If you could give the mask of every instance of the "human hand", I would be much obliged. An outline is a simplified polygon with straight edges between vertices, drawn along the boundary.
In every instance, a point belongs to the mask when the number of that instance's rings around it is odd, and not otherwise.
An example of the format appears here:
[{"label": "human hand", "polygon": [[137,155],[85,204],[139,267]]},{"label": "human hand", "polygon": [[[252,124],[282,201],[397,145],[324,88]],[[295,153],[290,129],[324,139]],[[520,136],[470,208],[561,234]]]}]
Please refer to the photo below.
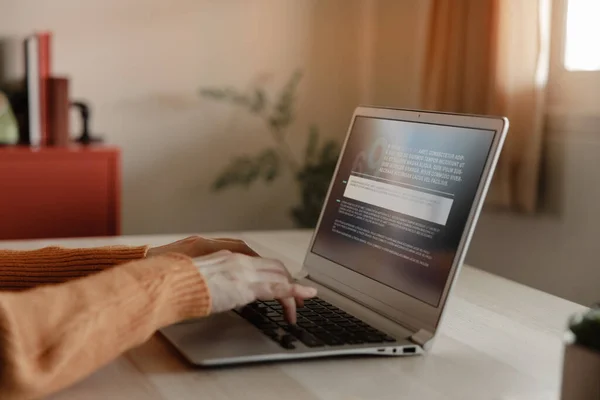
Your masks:
[{"label": "human hand", "polygon": [[277,300],[282,304],[287,322],[296,324],[296,303],[315,296],[318,292],[313,288],[293,283],[289,274],[281,261],[239,254],[235,254],[230,251],[223,250],[212,254],[194,259],[194,264],[205,279],[209,290],[212,302],[211,313],[217,313],[231,310],[248,304],[258,300]]},{"label": "human hand", "polygon": [[259,256],[256,252],[247,245],[244,241],[230,238],[220,238],[214,239],[197,236],[190,236],[190,237],[165,245],[148,249],[147,257],[150,257],[173,252],[183,254],[192,258],[199,257],[223,250],[228,250],[235,253],[245,254],[251,256]]}]

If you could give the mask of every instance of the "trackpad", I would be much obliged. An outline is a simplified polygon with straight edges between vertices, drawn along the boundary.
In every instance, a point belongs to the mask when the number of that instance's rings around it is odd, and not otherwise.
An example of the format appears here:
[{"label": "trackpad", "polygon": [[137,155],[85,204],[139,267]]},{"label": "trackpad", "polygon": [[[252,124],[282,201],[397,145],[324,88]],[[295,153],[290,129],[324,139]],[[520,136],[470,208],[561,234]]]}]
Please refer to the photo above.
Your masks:
[{"label": "trackpad", "polygon": [[188,321],[167,327],[161,330],[164,336],[192,363],[199,364],[218,362],[218,359],[226,359],[251,356],[255,355],[281,353],[285,351],[279,345],[263,334],[248,322],[236,314],[229,312],[195,320]]}]

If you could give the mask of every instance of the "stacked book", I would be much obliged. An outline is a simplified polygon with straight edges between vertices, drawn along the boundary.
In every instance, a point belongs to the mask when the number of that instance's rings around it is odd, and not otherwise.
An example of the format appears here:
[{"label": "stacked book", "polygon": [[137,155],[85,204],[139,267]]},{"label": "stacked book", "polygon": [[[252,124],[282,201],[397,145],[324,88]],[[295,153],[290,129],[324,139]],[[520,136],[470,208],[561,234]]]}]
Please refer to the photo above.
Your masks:
[{"label": "stacked book", "polygon": [[68,145],[69,129],[68,125],[69,111],[68,79],[58,78],[52,76],[51,66],[52,54],[51,46],[52,42],[52,35],[48,32],[42,32],[31,35],[25,39],[26,80],[27,94],[27,110],[26,127],[21,127],[22,133],[26,133],[28,137],[22,137],[22,142],[28,142],[31,146]]}]

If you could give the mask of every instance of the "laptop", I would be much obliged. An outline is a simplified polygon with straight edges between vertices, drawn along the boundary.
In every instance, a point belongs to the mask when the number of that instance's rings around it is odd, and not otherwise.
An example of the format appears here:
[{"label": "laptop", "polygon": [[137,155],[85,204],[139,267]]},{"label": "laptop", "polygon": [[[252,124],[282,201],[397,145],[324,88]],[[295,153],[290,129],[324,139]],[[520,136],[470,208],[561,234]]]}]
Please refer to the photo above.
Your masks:
[{"label": "laptop", "polygon": [[206,367],[245,363],[352,355],[409,356],[421,354],[430,348],[440,326],[446,304],[464,258],[508,129],[508,120],[503,118],[369,107],[358,107],[354,112],[326,198],[303,264],[304,276],[300,283],[318,288],[318,298],[309,300],[298,311],[298,324],[290,325],[284,320],[281,306],[275,301],[259,301],[234,311],[172,325],[161,330],[165,338],[192,364]]}]

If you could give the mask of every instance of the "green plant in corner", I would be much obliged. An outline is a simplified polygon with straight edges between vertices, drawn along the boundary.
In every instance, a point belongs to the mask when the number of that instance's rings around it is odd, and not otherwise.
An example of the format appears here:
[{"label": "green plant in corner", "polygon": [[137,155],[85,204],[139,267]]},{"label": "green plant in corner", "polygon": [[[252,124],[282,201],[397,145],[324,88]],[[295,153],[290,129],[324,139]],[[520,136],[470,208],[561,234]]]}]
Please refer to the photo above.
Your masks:
[{"label": "green plant in corner", "polygon": [[280,176],[282,168],[288,168],[298,183],[301,196],[301,202],[291,210],[291,215],[297,227],[310,228],[315,227],[336,163],[340,148],[335,140],[326,140],[321,143],[317,126],[313,125],[309,127],[307,144],[303,159],[298,160],[286,140],[287,132],[295,118],[296,92],[302,77],[301,72],[295,72],[272,102],[263,88],[256,88],[249,92],[241,92],[232,88],[204,88],[200,90],[200,95],[206,98],[244,108],[249,113],[263,119],[274,145],[265,149],[254,155],[236,156],[217,177],[213,184],[213,190],[222,190],[235,185],[247,187],[259,180],[270,182]]},{"label": "green plant in corner", "polygon": [[577,344],[595,351],[600,354],[600,302],[584,314],[579,314],[572,317],[569,324],[570,331],[572,332],[572,340]]}]

